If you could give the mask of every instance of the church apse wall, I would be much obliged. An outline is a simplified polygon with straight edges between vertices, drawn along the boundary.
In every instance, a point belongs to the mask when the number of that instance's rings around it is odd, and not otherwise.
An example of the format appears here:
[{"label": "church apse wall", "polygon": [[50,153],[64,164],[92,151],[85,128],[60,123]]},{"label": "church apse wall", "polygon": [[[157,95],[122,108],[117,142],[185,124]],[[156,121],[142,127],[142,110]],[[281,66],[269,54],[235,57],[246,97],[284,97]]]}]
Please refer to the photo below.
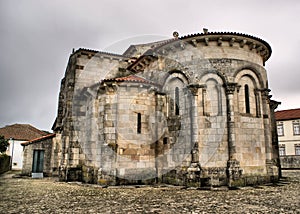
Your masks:
[{"label": "church apse wall", "polygon": [[[126,184],[138,184],[169,183],[178,185],[207,186],[226,185],[230,186],[269,182],[278,178],[277,152],[272,146],[271,131],[271,112],[267,75],[264,65],[271,53],[271,47],[264,41],[252,36],[235,33],[201,33],[148,44],[132,46],[122,55],[118,55],[81,49],[71,54],[65,77],[62,81],[57,119],[53,127],[55,132],[60,133],[61,150],[60,165],[60,176],[62,180],[80,180],[85,182],[111,185]],[[145,50],[141,56],[139,50]]]}]

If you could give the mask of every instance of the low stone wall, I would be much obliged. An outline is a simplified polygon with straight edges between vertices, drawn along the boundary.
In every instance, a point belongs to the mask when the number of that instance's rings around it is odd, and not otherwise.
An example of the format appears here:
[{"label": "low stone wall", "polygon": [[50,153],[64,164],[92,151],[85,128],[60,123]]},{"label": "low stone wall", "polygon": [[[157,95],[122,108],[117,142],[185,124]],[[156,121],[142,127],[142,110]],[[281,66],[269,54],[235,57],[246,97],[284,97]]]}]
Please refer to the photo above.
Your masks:
[{"label": "low stone wall", "polygon": [[86,166],[77,167],[69,168],[60,168],[60,175],[59,177],[61,181],[77,181],[85,183],[114,186],[115,185],[144,185],[167,184],[191,187],[204,188],[208,188],[224,186],[234,187],[251,186],[255,186],[263,184],[276,183],[279,179],[278,175],[240,175],[236,177],[229,181],[228,175],[228,171],[224,168],[210,168],[199,171],[192,173],[187,170],[177,169],[172,170],[166,173],[159,177],[154,177],[150,179],[138,180],[132,180],[124,179],[110,175],[106,174],[98,174],[101,173],[98,168]]},{"label": "low stone wall", "polygon": [[292,155],[288,156],[282,156],[280,157],[281,167],[283,169],[300,169],[300,156],[296,155]]},{"label": "low stone wall", "polygon": [[10,170],[10,158],[12,157],[5,155],[0,155],[0,174],[1,174]]}]

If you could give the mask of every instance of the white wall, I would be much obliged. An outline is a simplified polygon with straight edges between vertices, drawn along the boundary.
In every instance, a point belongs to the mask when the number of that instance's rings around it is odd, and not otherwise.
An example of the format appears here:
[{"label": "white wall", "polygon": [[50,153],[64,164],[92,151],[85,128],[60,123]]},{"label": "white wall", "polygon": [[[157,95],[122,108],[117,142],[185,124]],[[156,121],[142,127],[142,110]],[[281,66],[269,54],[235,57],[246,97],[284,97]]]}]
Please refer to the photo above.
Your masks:
[{"label": "white wall", "polygon": [[[12,158],[12,169],[15,170],[20,170],[22,169],[23,159],[23,146],[20,144],[27,141],[11,140],[9,140],[9,146],[7,151],[7,155],[10,155]],[[13,148],[13,152],[12,150]]]},{"label": "white wall", "polygon": [[286,155],[295,155],[295,144],[300,144],[300,135],[294,135],[293,130],[293,121],[295,120],[288,120],[284,121],[278,121],[278,123],[283,123],[284,135],[282,136],[278,136],[279,142],[280,145],[284,144],[285,146]]}]

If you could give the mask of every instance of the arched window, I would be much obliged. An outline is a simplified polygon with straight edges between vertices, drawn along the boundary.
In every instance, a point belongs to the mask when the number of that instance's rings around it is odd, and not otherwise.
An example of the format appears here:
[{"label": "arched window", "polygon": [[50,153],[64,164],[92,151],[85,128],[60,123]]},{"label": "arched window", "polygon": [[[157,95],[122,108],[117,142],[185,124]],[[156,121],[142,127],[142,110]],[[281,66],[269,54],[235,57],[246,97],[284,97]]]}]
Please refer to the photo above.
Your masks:
[{"label": "arched window", "polygon": [[206,115],[213,116],[218,116],[222,115],[222,93],[220,84],[215,80],[216,79],[211,78],[206,81],[206,90],[203,90],[205,98],[203,103]]},{"label": "arched window", "polygon": [[179,111],[180,107],[179,102],[179,89],[177,86],[175,89],[175,115],[179,115]]},{"label": "arched window", "polygon": [[140,134],[141,132],[141,113],[138,113],[137,116],[137,133]]},{"label": "arched window", "polygon": [[250,106],[249,91],[249,87],[247,84],[244,86],[245,96],[245,103],[246,113],[250,113]]}]

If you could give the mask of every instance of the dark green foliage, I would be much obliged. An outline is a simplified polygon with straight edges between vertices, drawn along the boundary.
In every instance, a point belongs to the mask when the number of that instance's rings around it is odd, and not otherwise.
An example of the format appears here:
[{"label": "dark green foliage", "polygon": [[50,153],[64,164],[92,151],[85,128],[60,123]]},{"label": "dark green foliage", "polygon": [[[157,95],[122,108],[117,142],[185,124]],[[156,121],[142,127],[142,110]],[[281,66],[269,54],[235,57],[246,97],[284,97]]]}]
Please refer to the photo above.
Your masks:
[{"label": "dark green foliage", "polygon": [[0,153],[5,153],[5,151],[7,150],[8,144],[9,146],[8,140],[5,139],[4,136],[0,136]]}]

